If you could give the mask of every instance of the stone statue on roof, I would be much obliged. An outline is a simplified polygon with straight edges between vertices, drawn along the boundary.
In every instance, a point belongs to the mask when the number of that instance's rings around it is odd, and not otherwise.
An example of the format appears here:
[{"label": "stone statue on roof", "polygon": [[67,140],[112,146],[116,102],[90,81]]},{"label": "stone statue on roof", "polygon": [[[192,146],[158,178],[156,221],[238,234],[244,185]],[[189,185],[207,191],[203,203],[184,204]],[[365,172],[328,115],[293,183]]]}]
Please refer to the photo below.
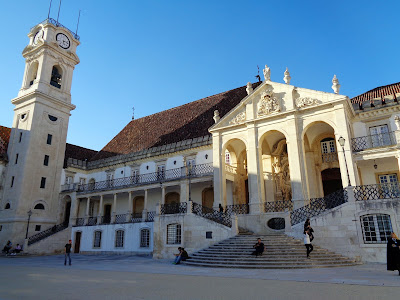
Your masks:
[{"label": "stone statue on roof", "polygon": [[266,64],[265,67],[263,71],[264,76],[265,80],[266,81],[270,81],[271,71],[270,73],[270,69]]}]

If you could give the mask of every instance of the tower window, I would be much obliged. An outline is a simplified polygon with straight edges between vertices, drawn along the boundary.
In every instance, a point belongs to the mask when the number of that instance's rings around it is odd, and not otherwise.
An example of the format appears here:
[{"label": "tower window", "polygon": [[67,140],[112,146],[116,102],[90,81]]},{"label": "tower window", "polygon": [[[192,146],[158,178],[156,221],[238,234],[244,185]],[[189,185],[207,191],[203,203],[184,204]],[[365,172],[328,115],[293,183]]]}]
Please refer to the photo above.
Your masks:
[{"label": "tower window", "polygon": [[19,143],[21,143],[22,139],[22,132],[20,132],[19,137]]},{"label": "tower window", "polygon": [[15,164],[19,163],[18,162],[19,155],[17,152],[15,160]]},{"label": "tower window", "polygon": [[35,225],[35,231],[40,231],[41,229],[41,225]]},{"label": "tower window", "polygon": [[39,203],[35,205],[34,209],[43,210],[45,210],[45,208],[43,204],[41,203]]},{"label": "tower window", "polygon": [[5,205],[5,209],[10,209],[10,203],[8,203]]},{"label": "tower window", "polygon": [[40,188],[45,188],[46,182],[46,178],[44,177],[41,178]]},{"label": "tower window", "polygon": [[44,165],[47,166],[48,166],[49,162],[49,157],[50,156],[46,155],[44,157]]},{"label": "tower window", "polygon": [[51,145],[52,141],[52,135],[50,134],[48,134],[47,139],[47,144],[50,145]]},{"label": "tower window", "polygon": [[12,175],[11,182],[11,187],[13,187],[14,183],[14,181],[15,177],[13,176]]},{"label": "tower window", "polygon": [[61,88],[61,77],[62,79],[61,69],[57,66],[53,66],[51,77],[50,84],[51,85],[57,88]]},{"label": "tower window", "polygon": [[50,115],[48,115],[49,120],[54,122],[57,121],[58,118],[54,116]]}]

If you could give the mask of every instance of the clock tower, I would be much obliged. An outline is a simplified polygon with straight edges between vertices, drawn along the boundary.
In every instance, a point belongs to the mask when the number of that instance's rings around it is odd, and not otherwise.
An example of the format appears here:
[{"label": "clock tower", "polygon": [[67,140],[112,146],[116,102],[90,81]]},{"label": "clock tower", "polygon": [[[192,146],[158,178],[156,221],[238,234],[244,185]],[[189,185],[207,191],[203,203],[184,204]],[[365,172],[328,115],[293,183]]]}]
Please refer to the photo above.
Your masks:
[{"label": "clock tower", "polygon": [[70,113],[75,107],[71,102],[71,86],[74,67],[80,62],[75,50],[79,44],[79,37],[56,21],[50,18],[33,27],[28,34],[29,43],[22,52],[26,65],[21,88],[17,97],[10,101],[15,105],[13,122],[8,149],[8,162],[4,185],[4,193],[0,209],[0,241],[10,240],[14,243],[22,243],[27,233],[28,218],[30,219],[29,226],[29,236],[46,229],[60,222],[59,217],[59,198],[61,174],[63,166],[68,125]]}]

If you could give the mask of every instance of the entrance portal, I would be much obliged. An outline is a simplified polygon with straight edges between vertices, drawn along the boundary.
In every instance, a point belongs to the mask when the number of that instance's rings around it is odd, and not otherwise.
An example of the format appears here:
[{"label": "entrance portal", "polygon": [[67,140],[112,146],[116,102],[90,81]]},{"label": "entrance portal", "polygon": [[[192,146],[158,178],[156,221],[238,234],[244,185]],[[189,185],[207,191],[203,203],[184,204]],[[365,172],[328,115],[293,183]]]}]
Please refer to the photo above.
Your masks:
[{"label": "entrance portal", "polygon": [[68,226],[70,217],[71,202],[66,202],[65,212],[64,219],[64,223],[67,227]]},{"label": "entrance portal", "polygon": [[81,234],[83,233],[79,232],[76,232],[75,235],[75,242],[74,253],[78,253],[80,252],[80,248]]},{"label": "entrance portal", "polygon": [[341,177],[340,170],[339,168],[333,168],[329,169],[326,169],[321,172],[322,182],[323,186],[324,196],[326,196],[338,190],[343,189]]},{"label": "entrance portal", "polygon": [[108,204],[104,206],[104,219],[103,221],[105,224],[109,224],[111,221],[111,206],[112,205]]}]

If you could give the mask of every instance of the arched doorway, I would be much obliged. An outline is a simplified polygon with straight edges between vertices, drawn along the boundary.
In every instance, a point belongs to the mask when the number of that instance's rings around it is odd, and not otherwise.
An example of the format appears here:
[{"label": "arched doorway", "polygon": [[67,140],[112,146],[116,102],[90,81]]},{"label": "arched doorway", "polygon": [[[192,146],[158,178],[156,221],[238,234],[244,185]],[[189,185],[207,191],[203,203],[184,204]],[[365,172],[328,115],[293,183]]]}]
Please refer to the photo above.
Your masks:
[{"label": "arched doorway", "polygon": [[169,192],[171,193],[167,193],[165,197],[165,204],[179,204],[180,202],[180,197],[179,193],[175,192]]},{"label": "arched doorway", "polygon": [[339,190],[343,189],[341,177],[340,170],[339,168],[329,168],[331,169],[326,169],[321,172],[322,184],[323,186],[324,196],[326,196],[338,190]]},{"label": "arched doorway", "polygon": [[137,215],[142,214],[144,207],[144,197],[142,196],[137,196],[139,197],[135,197],[133,203],[133,213],[136,214],[134,215],[139,214]]},{"label": "arched doorway", "polygon": [[212,187],[208,188],[205,188],[202,192],[202,206],[205,207],[209,208],[213,208],[214,202],[214,191]]},{"label": "arched doorway", "polygon": [[66,202],[65,211],[64,217],[64,221],[63,221],[66,226],[68,226],[70,217],[71,203],[71,201],[67,201],[69,202]]}]

